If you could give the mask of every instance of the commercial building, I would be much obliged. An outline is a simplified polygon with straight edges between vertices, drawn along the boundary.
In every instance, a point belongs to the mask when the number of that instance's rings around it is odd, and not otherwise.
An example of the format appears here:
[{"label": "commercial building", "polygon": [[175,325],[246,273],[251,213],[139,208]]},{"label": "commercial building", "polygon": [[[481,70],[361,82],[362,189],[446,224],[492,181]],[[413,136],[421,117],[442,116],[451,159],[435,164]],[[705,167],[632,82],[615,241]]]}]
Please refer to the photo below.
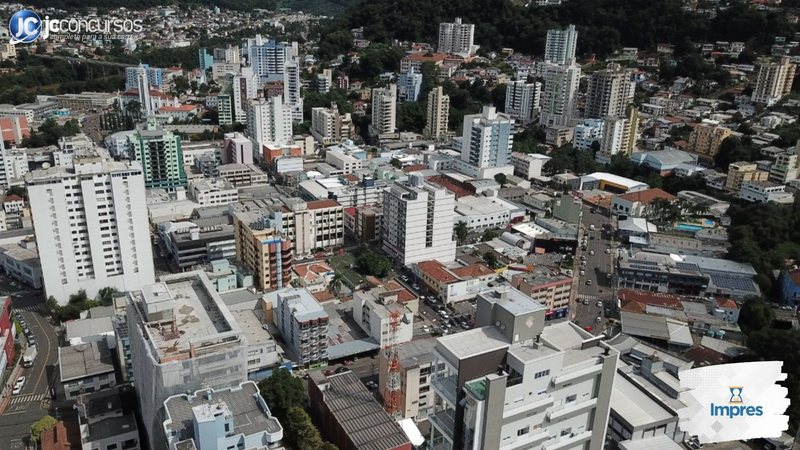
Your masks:
[{"label": "commercial building", "polygon": [[46,296],[52,296],[61,304],[66,304],[72,294],[82,290],[92,299],[102,287],[113,287],[120,291],[136,290],[155,281],[146,205],[143,173],[140,164],[113,161],[100,150],[88,153],[76,154],[71,168],[56,166],[27,173],[25,179],[39,254]]},{"label": "commercial building", "polygon": [[775,183],[771,181],[747,181],[742,183],[739,193],[739,198],[752,202],[758,203],[777,202],[775,203],[792,204],[794,201],[794,195],[785,192],[785,185]]},{"label": "commercial building", "polygon": [[720,146],[724,140],[730,136],[732,131],[728,128],[708,123],[703,123],[695,125],[689,137],[687,150],[698,154],[700,158],[712,162],[715,158]]},{"label": "commercial building", "polygon": [[246,269],[253,273],[255,285],[258,289],[264,291],[282,288],[289,285],[293,261],[292,241],[283,235],[281,222],[264,215],[261,210],[249,211],[238,210],[233,213],[234,234],[236,242],[236,259],[242,263]]},{"label": "commercial building", "polygon": [[171,396],[202,389],[221,389],[238,385],[247,380],[247,355],[239,326],[204,272],[190,272],[183,274],[162,276],[160,282],[129,293],[128,300],[127,319],[130,336],[131,359],[141,414],[151,449],[165,448],[166,438],[162,424],[166,420],[164,402]]},{"label": "commercial building", "polygon": [[292,143],[292,115],[291,111],[281,98],[276,96],[265,100],[251,102],[247,114],[247,129],[250,137],[256,145],[259,150],[265,145],[272,146],[286,145]]},{"label": "commercial building", "polygon": [[530,83],[525,80],[517,80],[508,83],[506,89],[505,107],[504,112],[513,118],[525,123],[533,121],[538,113],[540,106],[542,85],[539,81]]},{"label": "commercial building", "polygon": [[505,228],[509,223],[520,221],[524,219],[526,212],[524,208],[496,196],[463,196],[456,200],[454,221],[457,223],[464,223],[471,232],[477,232],[497,228]]},{"label": "commercial building", "polygon": [[784,184],[788,183],[790,181],[800,178],[800,155],[798,155],[798,149],[796,147],[789,152],[779,154],[776,158],[774,163],[770,169],[769,180],[777,183]]},{"label": "commercial building", "polygon": [[551,29],[547,31],[545,53],[544,57],[545,61],[557,64],[562,64],[569,65],[575,63],[576,48],[578,33],[574,25],[570,25],[565,29]]},{"label": "commercial building", "polygon": [[129,384],[118,385],[114,388],[92,393],[81,394],[78,398],[75,407],[78,413],[78,424],[80,431],[82,449],[113,449],[136,450],[142,449],[135,413],[136,395],[133,386]]},{"label": "commercial building", "polygon": [[570,121],[575,115],[576,102],[581,74],[581,68],[573,63],[569,65],[545,64],[544,71],[544,90],[542,94],[540,119],[539,123],[547,127],[557,126],[561,127],[570,125]]},{"label": "commercial building", "polygon": [[265,294],[264,299],[267,303],[267,309],[273,309],[275,322],[288,349],[299,366],[306,368],[313,368],[327,365],[328,359],[328,329],[329,317],[327,313],[312,295],[305,288],[285,288]]},{"label": "commercial building", "polygon": [[528,180],[541,177],[543,166],[552,158],[538,153],[529,154],[517,152],[513,152],[511,155],[511,163],[514,167],[514,174]]},{"label": "commercial building", "polygon": [[512,120],[508,115],[497,112],[493,106],[484,106],[481,114],[464,115],[461,143],[461,160],[471,166],[478,168],[500,167],[509,165],[511,161],[511,155],[513,143],[513,137]]},{"label": "commercial building", "polygon": [[344,218],[345,232],[349,234],[359,242],[364,243],[373,241],[381,237],[381,231],[383,214],[382,205],[382,199],[376,206],[369,206],[365,205],[346,208],[344,210]]},{"label": "commercial building", "polygon": [[229,164],[233,163],[240,164],[253,164],[253,144],[247,137],[237,132],[225,134],[222,149],[222,164]]},{"label": "commercial building", "polygon": [[328,149],[325,153],[325,162],[338,169],[345,175],[350,174],[362,168],[362,160],[344,152],[339,150]]},{"label": "commercial building", "polygon": [[177,134],[158,128],[154,122],[148,122],[147,128],[139,130],[134,134],[128,136],[128,148],[130,157],[140,163],[143,168],[145,187],[150,188],[173,190],[187,186],[187,180],[183,157],[181,137]]},{"label": "commercial building", "polygon": [[165,416],[162,425],[165,441],[157,443],[156,449],[181,450],[226,449],[233,448],[247,450],[274,448],[283,448],[281,444],[284,430],[277,418],[274,417],[265,401],[261,396],[257,384],[252,381],[246,381],[234,387],[198,390],[191,394],[186,393],[172,396],[164,401]]},{"label": "commercial building", "polygon": [[353,296],[352,312],[354,321],[372,338],[377,342],[382,349],[395,344],[400,344],[411,341],[413,333],[413,320],[414,312],[401,301],[399,291],[390,291],[380,285],[367,291],[354,291]]},{"label": "commercial building", "polygon": [[35,240],[30,240],[25,240],[17,244],[12,244],[0,245],[0,266],[6,275],[35,289],[40,289],[44,286],[42,269]]},{"label": "commercial building", "polygon": [[438,371],[432,383],[437,412],[429,417],[431,425],[430,443],[436,448],[497,448],[521,449],[539,445],[548,448],[604,448],[614,378],[619,352],[570,322],[563,322],[545,327],[545,308],[522,293],[508,286],[481,293],[477,300],[476,328],[438,339],[434,352],[434,364]]},{"label": "commercial building", "polygon": [[458,55],[463,57],[467,57],[473,54],[477,51],[478,47],[474,45],[474,35],[475,25],[462,23],[462,19],[457,17],[453,22],[444,22],[439,24],[438,52]]},{"label": "commercial building", "polygon": [[457,302],[474,299],[479,293],[487,289],[489,284],[497,279],[497,273],[482,263],[450,268],[436,260],[427,260],[416,263],[413,268],[416,276],[435,294],[441,299],[443,303],[450,304]]},{"label": "commercial building", "polygon": [[610,209],[612,214],[622,215],[632,217],[647,217],[650,213],[651,205],[659,199],[672,202],[676,197],[658,188],[654,188],[617,195],[612,200]]},{"label": "commercial building", "polygon": [[234,227],[226,223],[220,223],[216,221],[208,225],[201,220],[196,220],[204,226],[190,221],[174,223],[168,222],[159,224],[159,235],[171,258],[175,268],[182,271],[188,270],[194,267],[203,265],[215,260],[236,258],[236,243],[234,235]]},{"label": "commercial building", "polygon": [[780,291],[782,300],[788,305],[793,306],[797,305],[800,300],[800,269],[791,269],[789,270],[782,270],[779,281],[780,283]]},{"label": "commercial building", "polygon": [[223,178],[211,179],[203,179],[192,180],[189,184],[189,191],[192,198],[201,206],[224,205],[238,201],[238,190],[229,182]]},{"label": "commercial building", "polygon": [[425,129],[423,131],[424,136],[433,139],[438,139],[448,134],[449,130],[449,108],[450,100],[448,95],[444,94],[442,86],[436,86],[428,93],[427,112],[427,117]]},{"label": "commercial building", "polygon": [[545,306],[545,317],[549,319],[566,317],[569,312],[569,305],[573,282],[571,277],[544,267],[534,267],[525,272],[515,273],[509,277],[512,286],[535,301]]},{"label": "commercial building", "polygon": [[756,85],[751,95],[752,102],[764,104],[768,107],[773,105],[791,91],[796,69],[796,64],[792,63],[790,57],[781,57],[779,61],[775,62],[762,62],[759,66],[759,71],[756,80]]},{"label": "commercial building", "polygon": [[374,135],[378,135],[392,133],[396,132],[396,116],[397,86],[391,83],[387,88],[373,88],[372,93],[372,121],[370,125],[370,132]]},{"label": "commercial building", "polygon": [[430,259],[437,259],[443,262],[452,262],[455,257],[455,243],[453,236],[455,198],[454,194],[443,188],[435,187],[427,183],[420,177],[412,175],[406,184],[395,183],[384,193],[382,230],[383,248],[392,258],[404,265]]},{"label": "commercial building", "polygon": [[248,39],[243,46],[243,53],[247,55],[249,64],[259,78],[260,82],[275,81],[283,80],[284,68],[286,63],[299,54],[298,45],[296,42],[289,43],[285,42],[276,42],[275,40],[263,39],[261,35],[256,35],[255,38]]},{"label": "commercial building", "polygon": [[268,175],[261,170],[256,164],[243,164],[231,163],[217,166],[215,175],[225,180],[237,188],[242,187],[266,184],[268,181]]},{"label": "commercial building", "polygon": [[610,64],[608,68],[593,72],[589,78],[588,89],[586,100],[585,117],[601,119],[625,117],[628,105],[633,101],[636,83],[632,80],[632,75],[630,71],[624,70],[617,64]]},{"label": "commercial building", "polygon": [[372,394],[352,371],[326,376],[320,371],[311,372],[308,386],[311,415],[320,427],[323,437],[341,450],[375,449],[386,450],[411,450],[412,446],[400,426],[375,399]]},{"label": "commercial building", "polygon": [[316,107],[311,109],[311,133],[316,141],[325,146],[339,143],[352,138],[355,132],[352,120],[349,113],[340,114],[337,104],[332,104],[330,108]]},{"label": "commercial building", "polygon": [[728,173],[724,185],[726,190],[736,193],[740,193],[743,183],[751,181],[767,181],[770,173],[763,171],[757,169],[757,164],[744,161],[739,162],[731,163],[728,167]]},{"label": "commercial building", "polygon": [[125,67],[125,89],[128,90],[138,88],[138,82],[137,77],[140,71],[144,70],[149,85],[154,88],[157,89],[161,88],[164,83],[163,69],[149,66],[148,64],[141,64],[138,66]]},{"label": "commercial building", "polygon": [[59,347],[58,354],[59,377],[58,396],[63,399],[70,400],[75,399],[81,394],[104,390],[116,385],[112,355],[106,340],[97,341],[64,347]]},{"label": "commercial building", "polygon": [[303,122],[303,98],[301,95],[301,88],[302,84],[300,76],[302,68],[299,57],[295,56],[285,63],[283,77],[283,100],[286,107],[289,111],[293,122]]},{"label": "commercial building", "polygon": [[8,367],[9,363],[13,364],[16,356],[15,341],[14,337],[15,333],[11,326],[17,326],[11,320],[11,308],[12,304],[10,296],[0,297],[0,370],[4,371]]},{"label": "commercial building", "polygon": [[648,189],[650,187],[647,184],[623,177],[608,173],[600,172],[595,172],[581,177],[580,181],[579,190],[586,190],[597,189],[611,192],[620,193],[634,192]]}]

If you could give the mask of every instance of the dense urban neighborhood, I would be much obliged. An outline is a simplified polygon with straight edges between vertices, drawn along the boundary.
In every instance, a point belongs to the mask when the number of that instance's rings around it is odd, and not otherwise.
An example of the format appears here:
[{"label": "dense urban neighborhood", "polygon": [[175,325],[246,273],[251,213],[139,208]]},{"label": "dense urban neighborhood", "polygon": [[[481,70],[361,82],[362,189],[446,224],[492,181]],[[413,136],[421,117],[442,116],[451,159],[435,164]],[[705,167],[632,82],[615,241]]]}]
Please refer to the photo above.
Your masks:
[{"label": "dense urban neighborhood", "polygon": [[[371,0],[55,1],[0,5],[0,94],[0,450],[381,450],[520,449],[557,450],[794,449],[800,425],[800,153],[800,2],[793,0],[462,0],[448,2]],[[770,436],[719,442],[687,431],[685,412],[694,408],[684,374],[702,367],[780,361],[790,405],[780,418],[789,428]],[[752,386],[730,387],[730,404],[749,403]]]}]

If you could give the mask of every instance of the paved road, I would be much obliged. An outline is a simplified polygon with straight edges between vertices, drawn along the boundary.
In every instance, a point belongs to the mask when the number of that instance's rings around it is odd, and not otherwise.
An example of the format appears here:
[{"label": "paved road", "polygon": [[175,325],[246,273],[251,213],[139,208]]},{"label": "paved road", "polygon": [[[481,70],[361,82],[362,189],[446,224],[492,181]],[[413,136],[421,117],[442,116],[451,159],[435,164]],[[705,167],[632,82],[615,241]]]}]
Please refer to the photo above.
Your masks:
[{"label": "paved road", "polygon": [[0,450],[13,450],[22,449],[22,440],[29,436],[31,424],[48,413],[49,391],[57,363],[58,339],[56,332],[46,317],[38,311],[44,307],[44,300],[42,292],[18,285],[14,286],[4,277],[0,277],[0,292],[12,295],[12,310],[20,312],[36,339],[39,352],[33,367],[24,370],[20,373],[27,378],[26,384],[21,393],[13,397],[6,409],[0,417]]},{"label": "paved road", "polygon": [[[579,262],[584,256],[587,262],[582,276],[578,270],[579,279],[577,301],[575,306],[574,319],[578,325],[585,327],[590,326],[595,334],[602,332],[603,328],[604,307],[610,306],[613,292],[612,285],[613,279],[608,279],[608,274],[613,275],[614,268],[613,253],[616,244],[612,239],[611,218],[597,212],[593,213],[590,206],[584,205],[582,224],[585,226],[584,235],[587,250],[578,249],[577,258]],[[604,306],[598,306],[598,302],[604,302]],[[587,300],[589,304],[585,304],[583,300]],[[600,322],[596,319],[601,316]],[[595,230],[591,229],[593,224]],[[612,249],[610,253],[605,252]]]}]

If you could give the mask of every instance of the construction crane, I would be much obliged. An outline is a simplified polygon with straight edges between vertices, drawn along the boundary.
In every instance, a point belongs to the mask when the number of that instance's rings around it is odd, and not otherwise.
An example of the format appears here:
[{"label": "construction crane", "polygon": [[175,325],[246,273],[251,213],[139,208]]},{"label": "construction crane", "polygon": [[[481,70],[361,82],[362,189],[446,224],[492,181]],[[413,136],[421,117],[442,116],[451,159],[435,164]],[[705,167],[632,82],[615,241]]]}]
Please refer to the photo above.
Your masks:
[{"label": "construction crane", "polygon": [[388,369],[388,373],[386,389],[385,406],[388,413],[394,418],[400,418],[401,414],[400,407],[400,398],[401,380],[399,356],[397,349],[397,332],[399,328],[401,320],[401,315],[399,311],[394,310],[390,313],[389,332],[389,344],[387,348]]}]

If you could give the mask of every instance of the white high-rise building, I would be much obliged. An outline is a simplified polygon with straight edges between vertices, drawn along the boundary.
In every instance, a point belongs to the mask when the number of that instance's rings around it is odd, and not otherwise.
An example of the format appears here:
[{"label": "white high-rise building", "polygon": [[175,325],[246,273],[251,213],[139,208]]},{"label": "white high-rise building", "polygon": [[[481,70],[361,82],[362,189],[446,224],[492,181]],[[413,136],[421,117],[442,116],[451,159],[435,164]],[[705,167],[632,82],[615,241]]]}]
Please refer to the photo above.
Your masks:
[{"label": "white high-rise building", "polygon": [[540,107],[541,93],[542,84],[538,82],[529,83],[524,80],[508,82],[506,90],[505,113],[514,118],[524,122],[529,122],[534,119]]},{"label": "white high-rise building", "polygon": [[325,94],[329,92],[332,87],[332,69],[325,69],[320,73],[316,75],[317,82],[317,91],[320,93]]},{"label": "white high-rise building", "polygon": [[427,119],[426,126],[423,132],[424,135],[429,138],[437,139],[447,134],[449,125],[449,96],[443,93],[443,87],[437,86],[430,91],[428,95],[427,112]]},{"label": "white high-rise building", "polygon": [[574,64],[567,65],[545,64],[544,75],[545,80],[541,103],[541,113],[539,122],[545,126],[567,126],[575,114],[576,99],[578,91],[581,72],[580,66]]},{"label": "white high-rise building", "polygon": [[233,97],[233,110],[235,117],[235,121],[242,124],[247,123],[247,117],[246,113],[250,100],[257,99],[258,87],[258,79],[251,67],[245,67],[241,69],[241,74],[233,77],[232,81]]},{"label": "white high-rise building", "polygon": [[391,84],[385,88],[374,88],[372,92],[372,121],[370,125],[370,133],[374,135],[393,133],[396,131],[396,115],[397,85]]},{"label": "white high-rise building", "polygon": [[284,103],[291,113],[292,120],[295,122],[303,122],[303,99],[301,96],[301,87],[302,85],[300,77],[301,66],[298,57],[293,57],[284,64],[283,82],[284,92]]},{"label": "white high-rise building", "polygon": [[783,57],[777,62],[760,64],[756,85],[751,96],[752,101],[756,103],[762,103],[771,106],[779,101],[785,95],[792,91],[791,90],[796,70],[796,64],[792,63],[790,57]]},{"label": "white high-rise building", "polygon": [[418,73],[413,70],[409,72],[404,72],[399,75],[398,80],[399,101],[404,102],[415,102],[419,100],[420,93],[422,85],[423,78],[421,73]]},{"label": "white high-rise building", "polygon": [[406,184],[396,183],[384,192],[382,228],[383,248],[392,258],[404,265],[410,264],[425,260],[435,259],[445,263],[454,261],[456,244],[453,238],[455,195],[446,189],[427,184],[422,177],[412,174]]},{"label": "white high-rise building", "polygon": [[548,30],[546,40],[545,57],[545,61],[557,64],[571,64],[575,62],[576,46],[578,33],[573,25],[569,25],[569,27],[563,30],[557,29]]},{"label": "white high-rise building", "polygon": [[478,48],[474,43],[474,34],[475,28],[474,24],[463,24],[461,18],[455,18],[455,21],[451,23],[440,23],[438,46],[438,52],[445,53],[455,54],[463,57],[467,57],[476,53]]},{"label": "white high-rise building", "polygon": [[149,117],[153,115],[154,111],[150,96],[150,83],[148,79],[148,73],[147,68],[141,64],[136,68],[136,83],[139,96],[140,110],[145,117]]},{"label": "white high-rise building", "polygon": [[601,119],[612,118],[620,118],[626,116],[627,106],[634,100],[635,84],[628,70],[623,70],[619,64],[611,64],[608,68],[595,72],[590,76],[586,100],[585,117]]},{"label": "white high-rise building", "polygon": [[595,336],[569,321],[545,326],[546,307],[518,290],[505,286],[481,292],[477,297],[476,328],[438,338],[434,349],[432,366],[437,368],[431,382],[434,398],[434,413],[428,416],[431,427],[429,441],[435,449],[570,449],[599,450],[604,449],[619,352]]},{"label": "white high-rise building", "polygon": [[484,106],[481,114],[464,115],[461,145],[461,160],[474,167],[479,168],[499,167],[510,165],[513,142],[513,132],[512,128],[513,122],[507,114],[497,113],[495,106]]},{"label": "white high-rise building", "polygon": [[251,102],[247,115],[248,121],[248,125],[247,130],[250,137],[257,145],[257,152],[260,152],[263,145],[278,146],[291,144],[292,140],[292,120],[291,111],[284,103],[281,97],[278,96],[263,100]]},{"label": "white high-rise building", "polygon": [[263,39],[259,34],[255,37],[247,40],[245,48],[249,64],[261,83],[269,81],[279,81],[283,80],[284,67],[286,62],[290,61],[299,54],[298,46],[297,42],[288,43],[283,41],[279,43],[273,40],[267,39]]},{"label": "white high-rise building", "polygon": [[25,176],[46,295],[54,297],[62,306],[68,302],[71,295],[83,289],[91,299],[104,287],[113,287],[120,291],[136,290],[155,281],[143,172],[139,162],[119,162],[112,160],[104,150],[93,150],[73,155],[73,167],[57,166],[30,172]]},{"label": "white high-rise building", "polygon": [[330,108],[318,107],[311,109],[311,133],[315,140],[325,146],[340,143],[345,140],[350,139],[354,132],[351,116],[349,113],[340,114],[337,104],[333,103]]}]

